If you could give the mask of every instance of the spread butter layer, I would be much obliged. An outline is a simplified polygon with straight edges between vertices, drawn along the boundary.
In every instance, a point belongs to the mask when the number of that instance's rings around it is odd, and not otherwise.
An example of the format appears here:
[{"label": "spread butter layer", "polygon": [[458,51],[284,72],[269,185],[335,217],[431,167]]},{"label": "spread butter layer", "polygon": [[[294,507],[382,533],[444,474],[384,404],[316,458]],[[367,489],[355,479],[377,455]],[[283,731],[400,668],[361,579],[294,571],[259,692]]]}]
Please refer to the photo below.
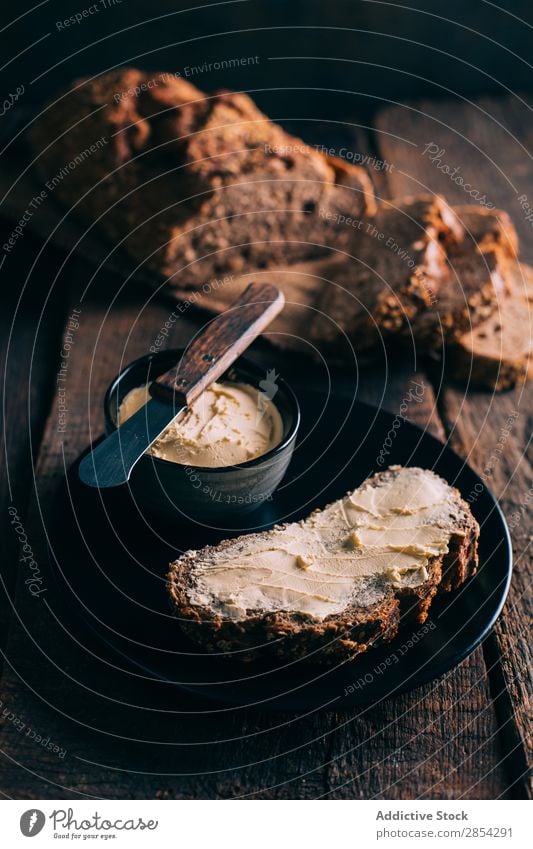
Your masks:
[{"label": "spread butter layer", "polygon": [[[189,595],[192,603],[208,607],[225,617],[239,619],[254,611],[264,612],[277,611],[301,612],[317,619],[342,612],[356,594],[358,604],[364,598],[369,605],[376,600],[376,593],[382,596],[384,583],[399,587],[416,587],[429,578],[427,568],[430,558],[447,553],[452,533],[457,535],[458,517],[457,494],[446,482],[429,471],[415,468],[399,468],[378,483],[366,484],[303,521],[274,529],[268,533],[236,540],[219,552],[204,555],[200,552],[194,564],[195,581]],[[376,592],[360,593],[362,586],[368,587],[373,578],[376,583]]]}]

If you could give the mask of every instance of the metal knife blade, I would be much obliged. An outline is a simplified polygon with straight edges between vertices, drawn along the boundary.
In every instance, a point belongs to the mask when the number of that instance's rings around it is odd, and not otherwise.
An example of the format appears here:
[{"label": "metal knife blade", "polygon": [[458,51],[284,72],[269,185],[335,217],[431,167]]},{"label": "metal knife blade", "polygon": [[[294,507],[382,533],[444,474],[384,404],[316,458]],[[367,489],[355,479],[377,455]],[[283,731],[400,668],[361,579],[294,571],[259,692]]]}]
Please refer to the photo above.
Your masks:
[{"label": "metal knife blade", "polygon": [[185,410],[187,406],[175,407],[171,404],[152,399],[127,420],[81,461],[79,468],[79,477],[86,484],[93,487],[102,488],[114,487],[127,482],[136,463],[145,452],[161,434],[170,423]]}]

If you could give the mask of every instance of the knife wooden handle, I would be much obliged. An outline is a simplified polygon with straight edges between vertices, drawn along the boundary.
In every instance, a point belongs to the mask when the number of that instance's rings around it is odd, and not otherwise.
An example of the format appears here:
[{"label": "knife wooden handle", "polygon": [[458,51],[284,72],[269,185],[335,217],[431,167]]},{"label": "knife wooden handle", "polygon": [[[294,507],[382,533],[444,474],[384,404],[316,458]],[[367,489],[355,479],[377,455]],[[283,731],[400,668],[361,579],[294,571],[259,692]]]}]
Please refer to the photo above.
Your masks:
[{"label": "knife wooden handle", "polygon": [[177,365],[156,379],[151,385],[150,391],[153,396],[172,403],[176,406],[189,405],[212,383],[219,378],[283,308],[285,300],[281,291],[271,284],[251,283],[236,302],[223,313],[212,320],[191,342]]}]

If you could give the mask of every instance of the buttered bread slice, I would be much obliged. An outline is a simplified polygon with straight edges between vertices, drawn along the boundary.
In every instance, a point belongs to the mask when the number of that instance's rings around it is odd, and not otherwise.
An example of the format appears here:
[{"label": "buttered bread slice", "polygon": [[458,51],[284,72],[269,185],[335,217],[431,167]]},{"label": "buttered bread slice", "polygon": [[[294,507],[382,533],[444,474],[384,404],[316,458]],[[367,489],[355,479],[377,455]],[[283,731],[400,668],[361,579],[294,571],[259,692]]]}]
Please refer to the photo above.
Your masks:
[{"label": "buttered bread slice", "polygon": [[457,491],[428,469],[394,467],[367,480],[362,486],[300,522],[277,526],[268,532],[248,535],[197,551],[190,551],[171,564],[167,582],[174,611],[187,633],[210,651],[235,652],[248,659],[267,650],[285,658],[311,655],[315,662],[339,662],[395,636],[402,618],[424,622],[435,593],[456,588],[476,570],[479,526]]}]

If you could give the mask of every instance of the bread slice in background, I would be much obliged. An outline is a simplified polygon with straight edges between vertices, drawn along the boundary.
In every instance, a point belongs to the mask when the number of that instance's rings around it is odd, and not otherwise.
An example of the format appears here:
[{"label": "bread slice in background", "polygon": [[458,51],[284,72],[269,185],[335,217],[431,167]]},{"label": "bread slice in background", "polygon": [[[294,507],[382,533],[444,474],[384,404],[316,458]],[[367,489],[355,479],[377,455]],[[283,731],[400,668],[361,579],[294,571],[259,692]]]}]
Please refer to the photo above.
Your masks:
[{"label": "bread slice in background", "polygon": [[479,527],[459,492],[429,470],[395,467],[374,476],[346,497],[310,515],[305,521],[278,526],[264,533],[247,535],[183,555],[169,566],[168,586],[173,612],[188,635],[209,651],[228,653],[247,660],[269,653],[282,659],[306,658],[319,663],[339,663],[395,636],[402,621],[424,622],[435,594],[459,587],[476,570]]},{"label": "bread slice in background", "polygon": [[533,377],[533,268],[527,265],[515,263],[508,267],[513,283],[512,293],[500,301],[497,310],[483,323],[461,335],[446,354],[448,371],[454,377],[474,386],[480,386],[496,391],[506,390]]}]

